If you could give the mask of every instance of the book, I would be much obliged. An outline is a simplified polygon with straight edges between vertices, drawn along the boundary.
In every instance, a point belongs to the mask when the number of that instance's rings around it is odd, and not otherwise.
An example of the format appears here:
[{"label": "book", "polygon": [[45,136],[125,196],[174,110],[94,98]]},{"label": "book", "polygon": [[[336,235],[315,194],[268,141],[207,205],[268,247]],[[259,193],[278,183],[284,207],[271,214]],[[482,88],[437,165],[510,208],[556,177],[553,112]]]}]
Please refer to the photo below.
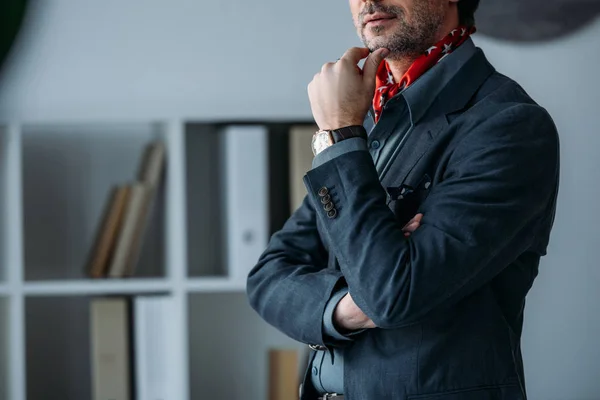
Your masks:
[{"label": "book", "polygon": [[267,131],[265,126],[256,126],[232,125],[227,127],[221,132],[224,152],[222,160],[224,165],[223,180],[225,197],[224,212],[225,257],[229,278],[234,281],[244,283],[250,270],[255,264],[267,245],[269,224],[268,203],[269,194],[268,188]]},{"label": "book", "polygon": [[106,276],[112,256],[118,233],[121,227],[125,213],[125,209],[129,199],[130,191],[130,186],[126,185],[114,185],[109,195],[101,220],[102,222],[98,231],[94,246],[90,255],[87,270],[90,276],[94,278],[100,278]]},{"label": "book", "polygon": [[128,200],[124,218],[120,228],[109,270],[108,276],[113,278],[122,277],[129,277],[133,275],[140,256],[143,241],[157,194],[157,191],[162,179],[165,167],[166,147],[162,141],[156,140],[146,145],[137,173],[137,180],[129,185],[131,194]]},{"label": "book", "polygon": [[311,142],[314,133],[318,131],[317,125],[299,125],[291,127],[289,134],[289,152],[290,158],[289,177],[290,199],[290,210],[292,214],[302,203],[307,192],[303,179],[304,175],[312,168],[312,163],[314,156],[312,152]]},{"label": "book", "polygon": [[152,189],[156,189],[159,185],[163,174],[166,156],[166,147],[162,141],[156,140],[147,145],[144,151],[144,154],[138,170],[138,180],[148,184]]},{"label": "book", "polygon": [[109,270],[108,276],[113,278],[129,276],[133,274],[139,255],[142,233],[146,223],[146,214],[149,203],[149,197],[151,188],[146,183],[138,182],[134,182],[129,185],[131,193],[128,199],[124,218],[119,232]]},{"label": "book", "polygon": [[278,349],[271,349],[269,352],[269,400],[297,400],[299,391],[298,355],[296,350]]},{"label": "book", "polygon": [[177,397],[177,380],[174,374],[174,364],[178,362],[176,358],[176,353],[173,349],[177,339],[172,328],[173,318],[176,313],[174,299],[170,296],[137,296],[134,301],[134,347],[136,400],[163,400]]},{"label": "book", "polygon": [[92,400],[133,400],[133,375],[132,370],[130,332],[131,334],[131,320],[129,299],[121,297],[113,298],[96,298],[91,300],[90,307],[91,360],[92,382]]}]

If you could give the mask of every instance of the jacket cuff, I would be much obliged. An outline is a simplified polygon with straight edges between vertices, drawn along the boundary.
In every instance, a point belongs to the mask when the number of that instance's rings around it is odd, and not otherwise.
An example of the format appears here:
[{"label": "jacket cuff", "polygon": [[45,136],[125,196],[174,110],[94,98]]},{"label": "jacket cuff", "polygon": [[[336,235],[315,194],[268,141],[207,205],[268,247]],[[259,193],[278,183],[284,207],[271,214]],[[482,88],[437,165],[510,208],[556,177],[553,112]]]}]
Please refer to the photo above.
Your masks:
[{"label": "jacket cuff", "polygon": [[364,151],[368,151],[367,142],[362,138],[358,137],[354,137],[339,142],[329,147],[318,154],[314,158],[312,164],[313,169],[318,167],[329,161],[342,155],[350,152],[363,150]]},{"label": "jacket cuff", "polygon": [[363,329],[344,334],[337,330],[333,322],[334,312],[337,305],[348,292],[348,288],[344,287],[333,294],[327,303],[323,315],[323,332],[330,338],[340,341],[351,341],[353,336],[362,332],[367,329]]},{"label": "jacket cuff", "polygon": [[350,340],[336,329],[333,322],[334,312],[337,305],[340,301],[348,292],[348,288],[342,288],[333,294],[327,303],[323,315],[323,329],[325,334],[331,338],[338,340]]}]

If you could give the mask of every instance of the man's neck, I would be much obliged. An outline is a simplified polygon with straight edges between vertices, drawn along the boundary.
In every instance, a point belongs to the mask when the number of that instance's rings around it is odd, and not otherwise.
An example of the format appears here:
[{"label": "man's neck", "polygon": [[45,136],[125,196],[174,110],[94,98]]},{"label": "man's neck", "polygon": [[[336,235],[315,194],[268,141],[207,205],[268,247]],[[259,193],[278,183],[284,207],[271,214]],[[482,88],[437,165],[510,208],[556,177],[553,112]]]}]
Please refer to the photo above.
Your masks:
[{"label": "man's neck", "polygon": [[396,82],[400,82],[402,78],[413,63],[417,57],[409,56],[405,56],[405,57],[390,59],[387,60],[389,67],[395,81]]}]

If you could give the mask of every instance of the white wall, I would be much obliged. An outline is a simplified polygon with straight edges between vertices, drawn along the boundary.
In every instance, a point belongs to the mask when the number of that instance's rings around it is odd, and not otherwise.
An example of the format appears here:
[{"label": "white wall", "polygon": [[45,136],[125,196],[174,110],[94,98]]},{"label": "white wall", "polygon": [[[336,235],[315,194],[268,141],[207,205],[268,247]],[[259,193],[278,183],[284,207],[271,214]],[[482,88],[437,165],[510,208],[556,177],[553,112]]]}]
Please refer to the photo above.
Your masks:
[{"label": "white wall", "polygon": [[519,46],[478,38],[477,42],[486,52],[496,68],[520,82],[529,93],[553,115],[561,136],[562,166],[558,212],[548,256],[542,261],[539,277],[528,299],[523,343],[526,367],[526,377],[532,400],[596,400],[600,398],[600,293],[600,272],[598,254],[600,247],[600,181],[597,177],[600,166],[600,75],[600,19],[595,24],[571,37],[543,45],[531,46]]},{"label": "white wall", "polygon": [[323,63],[337,58],[358,39],[348,22],[349,10],[335,2],[314,0],[294,1],[273,1],[269,0],[237,1],[160,0],[130,1],[53,0],[36,2],[29,25],[12,65],[8,65],[0,85],[0,117],[37,119],[113,117],[118,118],[169,116],[249,116],[310,116],[305,87]]},{"label": "white wall", "polygon": [[[318,0],[290,1],[273,0],[235,1],[162,0],[130,1],[54,0],[37,3],[21,44],[0,80],[0,119],[54,120],[77,119],[129,119],[186,116],[196,118],[231,117],[310,118],[310,111],[306,96],[306,85],[323,62],[338,58],[347,47],[358,44],[345,3]],[[600,248],[599,209],[600,187],[596,173],[600,168],[600,133],[600,78],[598,74],[600,59],[600,20],[594,25],[572,37],[544,45],[520,46],[498,42],[477,36],[476,40],[499,70],[516,79],[554,116],[562,137],[562,180],[558,214],[548,256],[543,260],[540,275],[529,298],[523,343],[526,360],[527,381],[531,400],[579,400],[600,398],[600,313],[596,310],[600,300],[600,271],[596,257]]]}]

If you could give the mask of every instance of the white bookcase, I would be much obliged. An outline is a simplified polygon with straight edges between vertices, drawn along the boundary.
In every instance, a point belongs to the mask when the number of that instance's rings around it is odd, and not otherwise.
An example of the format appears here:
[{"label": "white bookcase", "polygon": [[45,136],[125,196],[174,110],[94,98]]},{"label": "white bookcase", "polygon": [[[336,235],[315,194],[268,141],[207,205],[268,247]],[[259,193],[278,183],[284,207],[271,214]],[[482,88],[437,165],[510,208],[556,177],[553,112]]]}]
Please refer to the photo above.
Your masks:
[{"label": "white bookcase", "polygon": [[[179,339],[176,344],[177,362],[171,366],[179,380],[172,398],[177,400],[222,398],[262,400],[267,398],[267,350],[272,347],[305,348],[262,321],[247,304],[244,282],[230,278],[222,256],[225,200],[220,173],[222,162],[220,128],[223,124],[181,120],[159,121],[9,122],[0,124],[0,400],[87,399],[91,394],[89,303],[95,296],[114,295],[140,296],[160,294],[171,296],[178,306],[172,331]],[[109,190],[112,185],[134,180],[143,148],[149,141],[162,137],[167,147],[166,173],[151,222],[146,233],[139,263],[133,278],[93,280],[86,275],[86,262]],[[269,161],[282,164],[268,169],[269,211],[271,232],[285,219],[288,206],[285,163],[267,149]],[[282,137],[289,124],[280,121],[268,124],[269,144],[286,145]]]}]

